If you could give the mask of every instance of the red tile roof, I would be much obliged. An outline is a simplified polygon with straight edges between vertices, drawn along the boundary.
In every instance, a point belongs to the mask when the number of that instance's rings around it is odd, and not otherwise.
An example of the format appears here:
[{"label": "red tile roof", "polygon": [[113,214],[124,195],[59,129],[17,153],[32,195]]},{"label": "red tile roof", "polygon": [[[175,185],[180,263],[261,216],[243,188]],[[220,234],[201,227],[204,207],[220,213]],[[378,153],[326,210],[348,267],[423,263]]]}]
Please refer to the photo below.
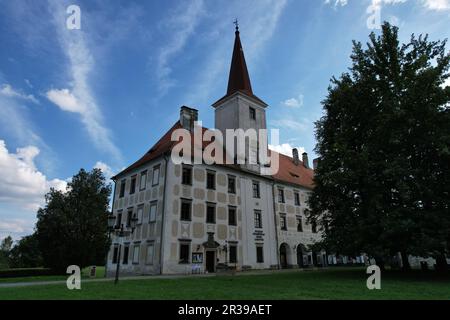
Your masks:
[{"label": "red tile roof", "polygon": [[[297,185],[312,189],[313,187],[313,180],[314,170],[304,167],[304,166],[301,160],[298,165],[295,165],[292,158],[283,154],[279,154],[279,171],[271,177],[276,181]],[[156,159],[165,154],[168,154],[178,142],[176,141],[171,141],[172,132],[177,129],[182,128],[181,124],[177,121],[162,137],[151,149],[138,160],[112,178],[114,180],[123,175],[146,164],[152,160]],[[241,170],[238,165],[230,164],[224,164],[222,165],[237,170]],[[208,141],[203,141],[202,150],[210,143]],[[202,129],[203,133],[208,129],[203,127]],[[193,146],[193,140],[191,140],[191,145]],[[276,151],[269,150],[271,153]]]}]

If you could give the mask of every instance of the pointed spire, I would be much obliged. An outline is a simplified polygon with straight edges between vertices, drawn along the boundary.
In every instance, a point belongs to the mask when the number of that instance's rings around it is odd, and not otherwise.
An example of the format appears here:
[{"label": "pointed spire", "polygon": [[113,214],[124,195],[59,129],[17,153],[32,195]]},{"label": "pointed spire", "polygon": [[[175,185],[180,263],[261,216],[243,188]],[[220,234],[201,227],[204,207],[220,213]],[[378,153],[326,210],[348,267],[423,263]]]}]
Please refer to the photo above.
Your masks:
[{"label": "pointed spire", "polygon": [[235,36],[235,40],[230,71],[228,84],[227,95],[230,95],[237,91],[242,91],[248,95],[253,96],[253,94],[250,79],[247,68],[243,50],[239,34],[239,27],[237,18],[234,23],[236,27]]}]

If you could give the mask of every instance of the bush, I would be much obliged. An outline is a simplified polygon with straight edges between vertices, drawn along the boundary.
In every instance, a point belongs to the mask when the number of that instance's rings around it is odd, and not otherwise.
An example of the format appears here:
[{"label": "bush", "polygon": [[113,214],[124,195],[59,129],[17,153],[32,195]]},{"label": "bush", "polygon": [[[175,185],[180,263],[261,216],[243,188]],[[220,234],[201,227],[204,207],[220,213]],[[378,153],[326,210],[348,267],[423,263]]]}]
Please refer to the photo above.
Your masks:
[{"label": "bush", "polygon": [[8,269],[0,270],[0,278],[9,278],[22,277],[43,276],[54,275],[58,275],[58,273],[51,269],[45,268],[18,268],[14,269]]}]

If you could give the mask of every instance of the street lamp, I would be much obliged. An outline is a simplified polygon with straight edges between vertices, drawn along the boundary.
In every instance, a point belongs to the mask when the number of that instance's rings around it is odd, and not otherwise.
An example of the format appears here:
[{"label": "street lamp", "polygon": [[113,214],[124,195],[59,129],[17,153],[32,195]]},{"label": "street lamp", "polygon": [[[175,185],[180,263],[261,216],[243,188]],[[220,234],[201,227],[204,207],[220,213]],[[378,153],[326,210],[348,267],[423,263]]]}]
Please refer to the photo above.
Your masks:
[{"label": "street lamp", "polygon": [[[114,230],[115,228],[116,218],[111,211],[108,215],[107,219],[107,223],[108,229],[107,227],[108,233],[108,242],[110,243],[111,238],[111,234]],[[106,260],[105,268],[105,272],[104,277],[108,276],[107,275],[107,268],[108,262],[107,264],[109,249],[106,253],[105,262]]]},{"label": "street lamp", "polygon": [[[115,232],[115,236],[119,238],[120,239],[119,243],[116,269],[115,282],[113,283],[117,284],[119,279],[120,260],[121,256],[121,247],[123,239],[123,238],[127,237],[132,234],[133,234],[134,230],[135,230],[138,219],[135,213],[132,218],[130,220],[130,224],[129,226],[131,230],[126,230],[125,231],[123,223]],[[108,223],[109,225],[109,221],[108,219]]]}]

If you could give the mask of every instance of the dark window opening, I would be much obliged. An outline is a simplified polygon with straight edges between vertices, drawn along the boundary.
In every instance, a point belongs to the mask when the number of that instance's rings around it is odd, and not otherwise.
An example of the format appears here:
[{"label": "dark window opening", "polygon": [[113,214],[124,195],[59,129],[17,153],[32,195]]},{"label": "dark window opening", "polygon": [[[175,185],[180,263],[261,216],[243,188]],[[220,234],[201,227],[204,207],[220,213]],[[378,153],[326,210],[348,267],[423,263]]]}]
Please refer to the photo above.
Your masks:
[{"label": "dark window opening", "polygon": [[188,244],[182,244],[184,243],[180,244],[180,256],[179,263],[185,264],[189,263],[190,245]]},{"label": "dark window opening", "polygon": [[180,219],[184,221],[190,221],[191,219],[191,201],[186,200],[182,200],[181,207],[181,215]]},{"label": "dark window opening", "polygon": [[263,263],[264,261],[263,251],[263,247],[261,246],[257,246],[256,249],[257,259],[257,263]]},{"label": "dark window opening", "polygon": [[229,257],[230,263],[237,263],[237,247],[235,246],[230,246],[229,249]]},{"label": "dark window opening", "polygon": [[193,184],[192,183],[192,169],[191,167],[183,166],[182,173],[182,184],[189,185]]},{"label": "dark window opening", "polygon": [[207,206],[206,223],[214,223],[216,222],[215,211],[215,206],[211,204],[208,204]]}]

